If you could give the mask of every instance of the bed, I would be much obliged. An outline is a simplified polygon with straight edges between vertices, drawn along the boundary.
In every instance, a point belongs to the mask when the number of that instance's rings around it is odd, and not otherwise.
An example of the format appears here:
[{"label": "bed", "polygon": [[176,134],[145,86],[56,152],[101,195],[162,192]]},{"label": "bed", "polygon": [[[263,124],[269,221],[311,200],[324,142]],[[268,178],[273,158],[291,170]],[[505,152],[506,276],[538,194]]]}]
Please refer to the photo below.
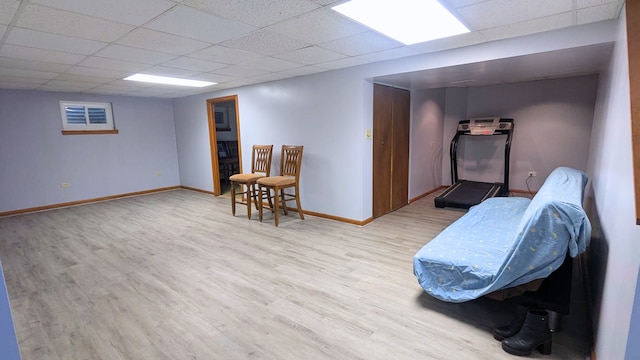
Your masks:
[{"label": "bed", "polygon": [[445,229],[416,253],[413,260],[414,273],[423,289],[431,296],[447,302],[465,302],[500,290],[507,289],[530,283],[535,280],[547,278],[564,264],[569,257],[575,257],[584,252],[589,244],[591,225],[582,206],[587,177],[582,171],[560,166],[551,173],[533,199],[514,197],[491,198],[473,207],[463,216]]}]

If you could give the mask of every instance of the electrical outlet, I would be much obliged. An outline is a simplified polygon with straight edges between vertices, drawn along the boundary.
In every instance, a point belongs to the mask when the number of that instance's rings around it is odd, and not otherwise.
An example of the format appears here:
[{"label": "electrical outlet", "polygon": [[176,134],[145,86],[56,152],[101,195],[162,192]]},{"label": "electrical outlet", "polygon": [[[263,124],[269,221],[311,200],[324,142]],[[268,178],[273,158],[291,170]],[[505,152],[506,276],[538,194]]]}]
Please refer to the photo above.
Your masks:
[{"label": "electrical outlet", "polygon": [[537,172],[533,171],[529,171],[528,173],[528,177],[535,177],[537,176]]},{"label": "electrical outlet", "polygon": [[67,188],[71,186],[71,184],[67,182],[64,182],[60,183],[60,186],[63,188]]}]

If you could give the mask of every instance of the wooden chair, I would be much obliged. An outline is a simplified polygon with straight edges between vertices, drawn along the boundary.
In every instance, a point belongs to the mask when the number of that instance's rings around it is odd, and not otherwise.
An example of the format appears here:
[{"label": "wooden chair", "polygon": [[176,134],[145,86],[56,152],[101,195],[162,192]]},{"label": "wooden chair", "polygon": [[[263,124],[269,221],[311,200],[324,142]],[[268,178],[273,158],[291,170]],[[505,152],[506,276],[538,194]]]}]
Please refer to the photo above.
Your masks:
[{"label": "wooden chair", "polygon": [[[235,189],[238,184],[242,191],[237,194],[242,194],[246,201],[248,218],[251,219],[251,199],[253,198],[257,210],[262,201],[261,191],[259,200],[255,187],[256,181],[261,178],[270,176],[270,172],[272,159],[272,153],[273,145],[254,145],[252,149],[252,166],[251,173],[245,173],[235,174],[229,177],[231,188],[232,215],[235,216],[236,206],[237,201]],[[238,203],[244,204],[242,201]],[[271,201],[270,197],[268,200]]]},{"label": "wooden chair", "polygon": [[[271,200],[271,190],[274,191],[273,195],[274,197],[273,206],[270,204],[275,215],[275,225],[278,226],[279,222],[279,208],[281,203],[284,214],[287,215],[286,201],[295,200],[300,219],[304,220],[304,216],[300,205],[299,186],[299,180],[303,150],[303,146],[282,145],[280,168],[280,176],[264,177],[257,180],[259,194],[263,194],[263,188],[266,189],[266,193],[269,200]],[[263,204],[261,200],[259,207],[259,218],[262,222],[263,214]],[[296,194],[287,194],[284,190],[293,187]]]}]

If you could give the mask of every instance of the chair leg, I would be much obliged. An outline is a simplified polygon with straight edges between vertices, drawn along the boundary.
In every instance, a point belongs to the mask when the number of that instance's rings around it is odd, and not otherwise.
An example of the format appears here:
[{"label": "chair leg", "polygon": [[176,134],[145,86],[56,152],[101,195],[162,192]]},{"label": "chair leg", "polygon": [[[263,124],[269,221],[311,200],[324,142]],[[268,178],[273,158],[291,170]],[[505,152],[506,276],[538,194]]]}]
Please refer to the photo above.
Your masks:
[{"label": "chair leg", "polygon": [[270,191],[270,189],[267,189],[267,198],[270,209],[273,212],[274,207],[271,196]]},{"label": "chair leg", "polygon": [[278,187],[275,187],[274,190],[274,198],[275,224],[276,228],[279,224],[279,205],[280,201],[278,197],[278,191],[279,191]]},{"label": "chair leg", "polygon": [[299,193],[298,186],[295,186],[295,196],[296,200],[297,208],[300,218],[300,219],[304,220],[304,216],[302,210],[300,202],[300,198]]},{"label": "chair leg", "polygon": [[[259,215],[259,221],[262,222],[263,216],[263,208],[262,199],[260,199],[259,203],[257,204]],[[262,197],[262,185],[258,184],[258,191],[260,195],[260,197]]]},{"label": "chair leg", "polygon": [[258,185],[255,183],[253,183],[251,195],[251,199],[254,203],[256,210],[258,210],[259,209],[257,189],[258,189]]},{"label": "chair leg", "polygon": [[280,191],[281,202],[283,209],[285,215],[288,215],[287,211],[285,195],[285,191],[286,190],[282,189]]},{"label": "chair leg", "polygon": [[235,216],[236,208],[235,188],[235,185],[233,181],[230,181],[231,187],[231,199],[232,215]]},{"label": "chair leg", "polygon": [[254,184],[252,183],[247,183],[249,184],[245,184],[246,188],[246,196],[247,210],[247,214],[249,221],[251,218],[251,195],[253,192]]}]

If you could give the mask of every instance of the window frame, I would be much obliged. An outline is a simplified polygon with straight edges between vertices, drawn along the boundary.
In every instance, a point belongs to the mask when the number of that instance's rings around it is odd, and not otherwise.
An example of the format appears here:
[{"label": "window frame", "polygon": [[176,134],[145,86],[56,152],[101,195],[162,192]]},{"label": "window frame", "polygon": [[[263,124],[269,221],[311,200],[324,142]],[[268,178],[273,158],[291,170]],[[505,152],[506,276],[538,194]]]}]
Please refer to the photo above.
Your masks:
[{"label": "window frame", "polygon": [[[60,103],[61,118],[63,127],[62,134],[66,135],[75,134],[108,134],[119,133],[115,128],[113,116],[112,103],[106,102],[69,101],[63,100]],[[68,106],[83,107],[85,111],[85,124],[73,124],[69,123],[66,109]],[[105,109],[106,123],[94,124],[90,123],[89,109],[97,109]]]}]

